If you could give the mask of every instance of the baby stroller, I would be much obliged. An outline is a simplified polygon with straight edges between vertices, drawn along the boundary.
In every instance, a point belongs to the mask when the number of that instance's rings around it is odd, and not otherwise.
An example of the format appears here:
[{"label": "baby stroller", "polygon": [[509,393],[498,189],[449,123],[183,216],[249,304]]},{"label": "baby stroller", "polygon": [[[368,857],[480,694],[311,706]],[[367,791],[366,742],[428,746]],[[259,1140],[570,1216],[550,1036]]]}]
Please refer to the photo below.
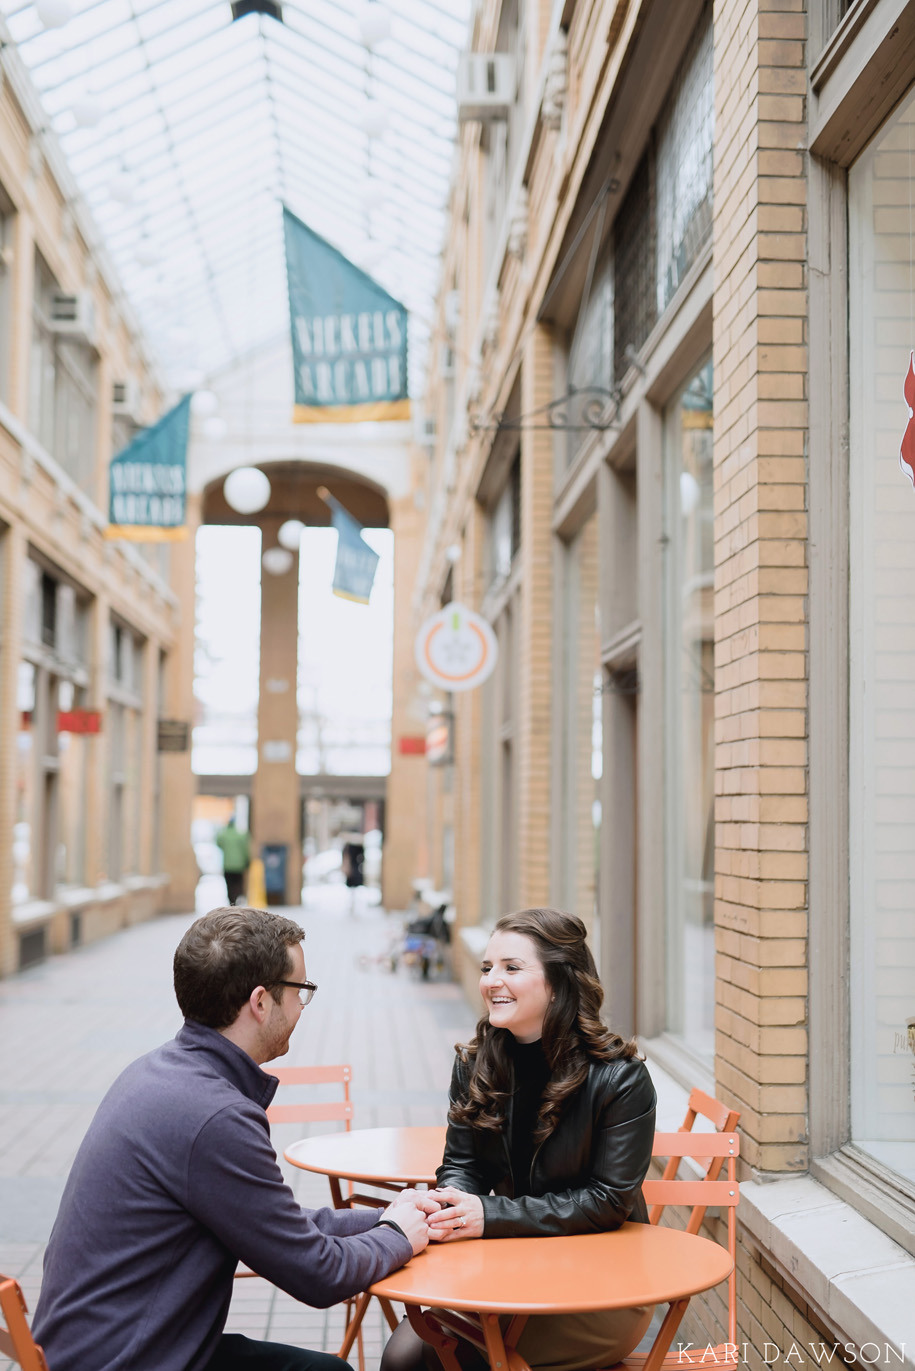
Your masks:
[{"label": "baby stroller", "polygon": [[445,916],[448,905],[443,903],[436,907],[430,914],[414,918],[407,922],[401,956],[404,963],[418,969],[421,979],[428,980],[432,971],[440,974],[448,968],[447,949],[451,939],[450,926]]}]

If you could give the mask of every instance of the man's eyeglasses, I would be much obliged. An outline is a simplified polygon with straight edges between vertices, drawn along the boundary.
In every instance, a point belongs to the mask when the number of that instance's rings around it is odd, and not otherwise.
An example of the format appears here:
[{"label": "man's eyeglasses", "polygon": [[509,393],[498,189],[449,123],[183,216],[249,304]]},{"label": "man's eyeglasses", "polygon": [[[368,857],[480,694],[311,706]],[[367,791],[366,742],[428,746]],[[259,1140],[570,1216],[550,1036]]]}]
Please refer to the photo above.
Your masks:
[{"label": "man's eyeglasses", "polygon": [[299,1001],[302,1007],[306,1007],[311,1001],[317,989],[317,985],[309,981],[302,983],[285,980],[280,980],[277,984],[296,988],[299,992]]}]

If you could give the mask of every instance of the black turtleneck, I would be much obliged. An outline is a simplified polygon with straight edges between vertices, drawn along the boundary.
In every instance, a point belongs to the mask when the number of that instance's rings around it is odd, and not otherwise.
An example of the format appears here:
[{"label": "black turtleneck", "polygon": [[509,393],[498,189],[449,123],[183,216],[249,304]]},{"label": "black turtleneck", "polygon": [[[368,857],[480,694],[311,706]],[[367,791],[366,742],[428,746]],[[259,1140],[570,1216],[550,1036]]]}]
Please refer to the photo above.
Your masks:
[{"label": "black turtleneck", "polygon": [[541,1039],[524,1045],[512,1037],[510,1047],[514,1068],[515,1086],[512,1099],[511,1126],[508,1138],[515,1198],[530,1194],[531,1168],[535,1150],[533,1135],[544,1090],[551,1074],[545,1057]]}]

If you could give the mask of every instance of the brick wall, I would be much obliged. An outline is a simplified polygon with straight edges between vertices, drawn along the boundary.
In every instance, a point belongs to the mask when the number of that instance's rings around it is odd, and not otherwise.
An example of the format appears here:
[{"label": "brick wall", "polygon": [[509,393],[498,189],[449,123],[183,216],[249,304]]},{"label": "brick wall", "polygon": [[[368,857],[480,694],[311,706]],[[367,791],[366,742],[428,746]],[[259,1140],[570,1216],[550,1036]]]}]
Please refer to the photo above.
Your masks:
[{"label": "brick wall", "polygon": [[807,588],[805,485],[806,394],[805,25],[804,0],[718,0],[714,9],[716,102],[714,362],[715,370],[716,699],[716,907],[717,976],[716,1073],[719,1093],[742,1109],[743,1156],[753,1167],[772,1172],[803,1170],[807,1165],[806,1028],[807,1007],[806,934],[807,822],[805,599]]},{"label": "brick wall", "polygon": [[[551,815],[552,605],[552,555],[553,441],[551,432],[531,429],[522,432],[521,518],[521,554],[523,561],[518,648],[516,790],[518,809],[518,840],[519,868],[516,886],[521,908],[542,904],[549,899],[550,878],[549,863]],[[552,354],[549,330],[540,325],[531,335],[525,347],[521,391],[522,413],[531,413],[552,398]]]}]

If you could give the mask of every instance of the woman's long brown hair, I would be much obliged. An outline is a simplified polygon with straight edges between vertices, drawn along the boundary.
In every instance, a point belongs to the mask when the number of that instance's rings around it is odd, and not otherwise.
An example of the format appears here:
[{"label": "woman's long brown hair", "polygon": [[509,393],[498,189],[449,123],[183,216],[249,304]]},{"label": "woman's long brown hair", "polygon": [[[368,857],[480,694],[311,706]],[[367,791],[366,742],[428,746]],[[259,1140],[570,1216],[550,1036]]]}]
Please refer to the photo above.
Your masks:
[{"label": "woman's long brown hair", "polygon": [[[532,939],[552,994],[543,1023],[542,1044],[551,1075],[543,1095],[534,1136],[535,1146],[543,1142],[556,1128],[565,1102],[580,1089],[586,1080],[590,1062],[638,1057],[638,1046],[609,1030],[600,1019],[603,991],[586,938],[586,927],[579,918],[550,908],[535,908],[501,917],[492,932],[516,932]],[[456,1050],[469,1068],[467,1096],[453,1103],[448,1116],[452,1122],[500,1132],[505,1124],[513,1080],[511,1057],[512,1034],[506,1029],[491,1027],[487,1014],[478,1022],[474,1038],[467,1044],[456,1044]]]}]

